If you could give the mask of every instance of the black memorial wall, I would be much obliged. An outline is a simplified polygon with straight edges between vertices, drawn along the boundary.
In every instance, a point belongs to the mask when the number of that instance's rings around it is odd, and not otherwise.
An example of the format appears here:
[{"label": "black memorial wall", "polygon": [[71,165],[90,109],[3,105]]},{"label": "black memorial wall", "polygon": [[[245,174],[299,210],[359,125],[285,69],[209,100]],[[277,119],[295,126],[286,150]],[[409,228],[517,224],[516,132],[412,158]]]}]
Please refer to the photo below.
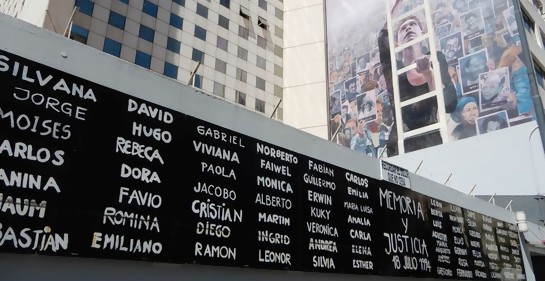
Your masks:
[{"label": "black memorial wall", "polygon": [[201,264],[286,270],[459,279],[525,280],[518,234],[514,225],[415,192],[231,130],[102,86],[6,52],[0,51],[0,238],[0,251],[4,252]]}]

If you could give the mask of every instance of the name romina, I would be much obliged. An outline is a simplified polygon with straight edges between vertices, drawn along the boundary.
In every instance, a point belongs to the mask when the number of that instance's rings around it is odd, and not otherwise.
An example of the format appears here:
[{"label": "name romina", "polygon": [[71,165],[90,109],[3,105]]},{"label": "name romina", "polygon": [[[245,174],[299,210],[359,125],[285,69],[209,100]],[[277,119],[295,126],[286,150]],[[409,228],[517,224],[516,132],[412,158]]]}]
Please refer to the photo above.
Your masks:
[{"label": "name romina", "polygon": [[[518,234],[514,225],[367,175],[364,171],[350,170],[321,159],[320,151],[307,155],[275,144],[280,136],[271,136],[264,140],[174,110],[178,105],[173,103],[169,108],[119,92],[0,50],[0,80],[4,82],[5,95],[0,95],[0,246],[2,252],[199,264],[285,270],[451,279],[466,278],[525,280]],[[394,175],[409,177],[406,171],[392,165],[380,166]]]}]

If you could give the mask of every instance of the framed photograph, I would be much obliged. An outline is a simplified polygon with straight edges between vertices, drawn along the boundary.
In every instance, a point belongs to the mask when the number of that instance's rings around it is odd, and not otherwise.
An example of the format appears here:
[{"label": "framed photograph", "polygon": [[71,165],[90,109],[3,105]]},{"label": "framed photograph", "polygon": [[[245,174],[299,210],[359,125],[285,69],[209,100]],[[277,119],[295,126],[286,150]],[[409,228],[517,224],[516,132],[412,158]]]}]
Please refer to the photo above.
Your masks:
[{"label": "framed photograph", "polygon": [[376,90],[371,90],[357,96],[357,100],[358,106],[358,121],[363,120],[365,123],[376,120],[377,116],[376,95]]},{"label": "framed photograph", "polygon": [[507,27],[509,34],[513,37],[518,34],[518,28],[516,20],[513,6],[510,7],[503,11],[503,15],[507,24]]},{"label": "framed photograph", "polygon": [[457,62],[457,59],[464,56],[464,51],[462,37],[461,32],[457,32],[455,33],[444,37],[439,40],[441,48],[441,52],[445,55],[447,61],[450,65],[453,61]]},{"label": "framed photograph", "polygon": [[481,111],[486,111],[496,109],[506,104],[509,96],[511,94],[509,74],[509,70],[508,67],[503,67],[480,74],[479,83],[479,96]]},{"label": "framed photograph", "polygon": [[458,61],[460,68],[460,75],[462,87],[462,94],[467,94],[471,92],[479,90],[479,82],[480,74],[488,71],[487,63],[488,59],[487,49],[484,49],[477,52],[470,54],[458,59]]},{"label": "framed photograph", "polygon": [[335,115],[340,114],[341,110],[341,104],[340,95],[340,91],[335,91],[330,94],[329,106],[330,112],[330,116],[332,119]]},{"label": "framed photograph", "polygon": [[345,94],[346,100],[350,101],[356,98],[357,94],[358,94],[357,89],[357,77],[353,77],[344,81]]},{"label": "framed photograph", "polygon": [[435,29],[435,37],[437,38],[441,38],[449,35],[451,29],[452,23],[447,23],[445,24],[436,26]]},{"label": "framed photograph", "polygon": [[483,17],[482,12],[480,8],[475,8],[465,13],[460,15],[460,20],[463,37],[467,39],[471,39],[485,34],[485,26]]},{"label": "framed photograph", "polygon": [[504,110],[495,113],[479,117],[476,119],[477,127],[477,131],[478,135],[480,135],[499,130],[510,127],[508,120],[507,112]]}]

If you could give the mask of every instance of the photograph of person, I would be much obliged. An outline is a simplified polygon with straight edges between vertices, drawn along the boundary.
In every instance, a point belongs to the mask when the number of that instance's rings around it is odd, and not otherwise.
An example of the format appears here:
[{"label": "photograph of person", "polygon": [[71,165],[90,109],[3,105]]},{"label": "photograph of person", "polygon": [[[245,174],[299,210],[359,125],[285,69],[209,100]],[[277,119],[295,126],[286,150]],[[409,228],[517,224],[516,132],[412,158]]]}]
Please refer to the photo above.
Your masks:
[{"label": "photograph of person", "polygon": [[357,85],[356,87],[357,82],[357,78],[355,77],[349,79],[344,82],[345,94],[346,99],[349,101],[350,101],[356,98],[357,93],[358,95],[357,89]]},{"label": "photograph of person", "polygon": [[350,146],[352,150],[362,152],[371,157],[376,158],[376,148],[374,147],[367,128],[365,121],[362,119],[358,119],[357,122],[356,134],[352,137]]},{"label": "photograph of person", "polygon": [[441,38],[449,35],[450,33],[452,23],[446,23],[442,25],[435,26],[435,34],[436,38]]},{"label": "photograph of person", "polygon": [[514,7],[510,7],[503,11],[503,15],[507,24],[507,28],[510,35],[512,37],[518,34],[518,28],[514,12]]},{"label": "photograph of person", "polygon": [[465,39],[471,39],[479,36],[485,34],[484,22],[480,7],[460,15],[460,20],[462,28],[462,34]]},{"label": "photograph of person", "polygon": [[467,0],[453,0],[452,2],[452,6],[454,10],[457,14],[461,14],[468,11],[468,5]]},{"label": "photograph of person", "polygon": [[376,97],[376,90],[370,90],[359,96],[358,97],[358,104],[360,108],[358,118],[358,120],[363,119],[366,123],[374,120],[377,118]]},{"label": "photograph of person", "polygon": [[495,17],[494,10],[492,2],[492,0],[474,0],[469,3],[469,11],[474,10],[478,8],[480,8],[481,14],[483,20],[483,24],[485,31],[485,33],[492,33],[496,30],[494,30]]},{"label": "photograph of person", "polygon": [[451,139],[456,140],[464,139],[470,137],[475,136],[477,133],[476,119],[478,118],[480,113],[478,104],[477,99],[471,95],[469,95],[461,98],[459,101],[455,111],[451,115],[451,119],[457,124],[454,128],[451,133]]},{"label": "photograph of person", "polygon": [[429,4],[431,5],[433,10],[432,13],[433,25],[435,26],[444,25],[442,24],[452,23],[454,20],[454,16],[451,11],[451,8],[448,6],[447,1],[439,1],[435,4]]},{"label": "photograph of person", "polygon": [[356,72],[359,73],[363,72],[367,68],[368,62],[369,64],[370,54],[368,53],[365,54],[358,57],[357,58]]},{"label": "photograph of person", "polygon": [[348,101],[344,101],[341,106],[341,120],[342,124],[346,124],[346,121],[352,118],[350,111],[350,104]]},{"label": "photograph of person", "polygon": [[484,49],[477,52],[470,54],[458,59],[461,71],[460,74],[462,85],[462,93],[465,94],[478,90],[479,86],[479,76],[480,74],[488,71],[487,65],[488,57],[487,51],[488,50]]},{"label": "photograph of person", "polygon": [[330,103],[329,101],[330,113],[332,119],[335,115],[340,114],[341,110],[340,91],[336,91],[330,94]]},{"label": "photograph of person", "polygon": [[505,111],[500,111],[489,115],[484,116],[477,118],[477,124],[478,134],[480,135],[494,131],[495,131],[509,127],[507,112]]},{"label": "photograph of person", "polygon": [[495,109],[502,106],[506,104],[511,94],[509,76],[509,71],[507,67],[503,67],[491,71],[480,74],[480,89],[479,94],[481,110],[482,111]]},{"label": "photograph of person", "polygon": [[462,37],[461,32],[457,32],[446,37],[440,39],[441,50],[449,64],[456,63],[458,58],[463,57],[464,53],[462,46]]}]

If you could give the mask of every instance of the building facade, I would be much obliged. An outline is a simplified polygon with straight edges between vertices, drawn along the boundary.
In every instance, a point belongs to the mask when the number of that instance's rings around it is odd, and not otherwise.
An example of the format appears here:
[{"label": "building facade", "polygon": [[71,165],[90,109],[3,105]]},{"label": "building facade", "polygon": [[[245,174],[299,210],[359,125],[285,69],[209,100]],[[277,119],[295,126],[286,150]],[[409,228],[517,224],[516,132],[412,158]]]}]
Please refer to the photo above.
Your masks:
[{"label": "building facade", "polygon": [[[284,38],[283,2],[279,0],[239,1],[228,0],[214,1],[176,0],[121,0],[31,1],[9,0],[0,4],[0,11],[58,33],[115,56],[197,88],[206,93],[215,95],[254,111],[282,120],[283,70],[283,44]],[[203,110],[209,110],[203,104]]]}]

